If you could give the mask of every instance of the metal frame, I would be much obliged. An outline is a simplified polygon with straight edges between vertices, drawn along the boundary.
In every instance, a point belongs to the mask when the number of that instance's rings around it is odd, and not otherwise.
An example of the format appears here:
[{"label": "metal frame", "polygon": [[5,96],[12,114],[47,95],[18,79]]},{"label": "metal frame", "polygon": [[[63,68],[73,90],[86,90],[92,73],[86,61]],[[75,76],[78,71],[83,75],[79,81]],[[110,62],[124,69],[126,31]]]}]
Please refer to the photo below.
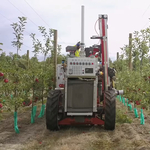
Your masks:
[{"label": "metal frame", "polygon": [[108,54],[108,44],[107,39],[108,41],[107,36],[107,20],[108,16],[106,15],[99,15],[99,28],[100,32],[102,51],[102,65],[104,66],[104,70],[105,74],[104,72],[105,77],[104,80],[106,80],[102,82],[103,87],[103,91],[105,88],[105,91],[108,90],[108,86],[110,86],[110,77],[108,75],[109,59]]},{"label": "metal frame", "polygon": [[[97,91],[98,77],[96,77],[94,81],[93,93],[93,112],[92,112],[82,113],[67,113],[67,115],[69,115],[82,116],[87,115],[88,116],[93,114],[94,111],[95,112],[97,112]],[[68,79],[66,76],[65,81],[65,110],[64,108],[65,112],[69,111],[67,109],[68,100],[67,97],[68,83]]]},{"label": "metal frame", "polygon": [[67,112],[67,92],[68,82],[68,78],[66,76],[65,81],[65,112]]},{"label": "metal frame", "polygon": [[94,114],[91,112],[87,113],[67,113],[68,116],[92,116]]},{"label": "metal frame", "polygon": [[99,119],[100,118],[96,118],[96,116],[94,119],[94,117],[90,119],[89,118],[85,118],[84,121],[85,122],[75,122],[77,121],[73,118],[65,118],[65,119],[60,121],[59,124],[60,125],[81,125],[85,124],[83,125],[87,124],[96,125],[94,124],[100,125],[104,125],[104,121]]},{"label": "metal frame", "polygon": [[93,112],[97,112],[97,87],[98,81],[98,77],[96,77],[96,80],[94,82],[93,95]]}]

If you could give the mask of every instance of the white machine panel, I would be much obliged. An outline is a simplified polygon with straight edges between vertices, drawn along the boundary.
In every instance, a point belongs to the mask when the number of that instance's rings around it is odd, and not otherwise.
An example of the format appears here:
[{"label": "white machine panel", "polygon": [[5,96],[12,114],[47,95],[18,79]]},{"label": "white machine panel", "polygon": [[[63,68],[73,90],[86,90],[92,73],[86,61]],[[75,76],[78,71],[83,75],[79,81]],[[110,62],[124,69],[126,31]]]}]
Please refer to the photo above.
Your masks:
[{"label": "white machine panel", "polygon": [[87,77],[95,77],[96,72],[98,65],[98,60],[97,58],[83,57],[84,58],[78,57],[80,58],[68,58],[67,61],[67,76],[70,77],[80,77],[78,76]]},{"label": "white machine panel", "polygon": [[59,64],[57,65],[57,69],[56,76],[57,74],[56,78],[57,76],[57,82],[56,87],[59,88],[63,88],[65,83],[64,76],[64,72],[63,68],[61,64]]}]

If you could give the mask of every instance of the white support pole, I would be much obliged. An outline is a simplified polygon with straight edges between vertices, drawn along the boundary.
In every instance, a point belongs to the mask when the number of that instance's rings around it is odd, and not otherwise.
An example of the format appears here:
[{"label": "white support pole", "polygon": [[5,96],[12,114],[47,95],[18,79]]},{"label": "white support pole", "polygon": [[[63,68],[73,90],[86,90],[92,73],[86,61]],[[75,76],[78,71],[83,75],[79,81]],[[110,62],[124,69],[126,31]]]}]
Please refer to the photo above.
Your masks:
[{"label": "white support pole", "polygon": [[81,43],[84,43],[84,6],[82,6],[81,11]]},{"label": "white support pole", "polygon": [[84,6],[82,6],[81,9],[81,48],[80,57],[84,57],[85,56],[84,47]]}]

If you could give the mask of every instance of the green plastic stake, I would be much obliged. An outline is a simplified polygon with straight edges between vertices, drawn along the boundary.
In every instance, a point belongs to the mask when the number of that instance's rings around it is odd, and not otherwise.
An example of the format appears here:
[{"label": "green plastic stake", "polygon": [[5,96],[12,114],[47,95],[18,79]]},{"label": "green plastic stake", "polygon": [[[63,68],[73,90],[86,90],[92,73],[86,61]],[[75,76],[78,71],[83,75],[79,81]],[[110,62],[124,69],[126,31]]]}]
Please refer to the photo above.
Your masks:
[{"label": "green plastic stake", "polygon": [[31,123],[33,124],[35,122],[35,118],[36,114],[37,106],[33,106],[33,108],[31,114]]},{"label": "green plastic stake", "polygon": [[19,133],[19,131],[17,123],[17,112],[14,112],[14,128],[16,133]]},{"label": "green plastic stake", "polygon": [[140,117],[138,116],[138,112],[136,108],[134,108],[135,119],[136,118]]},{"label": "green plastic stake", "polygon": [[122,97],[122,102],[124,105],[124,97]]},{"label": "green plastic stake", "polygon": [[122,97],[122,102],[124,105],[124,97]]},{"label": "green plastic stake", "polygon": [[128,99],[126,99],[127,103],[127,108],[128,106]]},{"label": "green plastic stake", "polygon": [[11,99],[13,99],[13,95],[11,93]]},{"label": "green plastic stake", "polygon": [[121,103],[122,98],[120,95],[120,101]]},{"label": "green plastic stake", "polygon": [[123,98],[123,103],[125,107],[125,98]]},{"label": "green plastic stake", "polygon": [[130,111],[132,111],[132,105],[130,104],[127,105],[130,107]]},{"label": "green plastic stake", "polygon": [[141,116],[140,114],[141,125],[144,125],[145,123],[143,111],[143,109],[141,109]]},{"label": "green plastic stake", "polygon": [[45,110],[45,105],[43,103],[43,111],[42,115],[44,116]]},{"label": "green plastic stake", "polygon": [[40,114],[39,114],[38,118],[42,118],[44,115],[45,109],[45,105],[43,104],[41,108]]}]

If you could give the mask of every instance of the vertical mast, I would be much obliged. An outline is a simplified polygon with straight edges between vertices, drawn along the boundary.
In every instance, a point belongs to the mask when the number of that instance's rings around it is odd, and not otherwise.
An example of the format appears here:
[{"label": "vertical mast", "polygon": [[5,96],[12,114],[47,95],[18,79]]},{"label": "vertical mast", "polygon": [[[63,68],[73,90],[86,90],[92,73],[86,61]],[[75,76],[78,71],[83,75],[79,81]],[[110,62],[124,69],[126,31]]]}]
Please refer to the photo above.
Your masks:
[{"label": "vertical mast", "polygon": [[80,57],[84,57],[85,56],[84,47],[84,6],[82,6],[81,9],[81,48]]}]

